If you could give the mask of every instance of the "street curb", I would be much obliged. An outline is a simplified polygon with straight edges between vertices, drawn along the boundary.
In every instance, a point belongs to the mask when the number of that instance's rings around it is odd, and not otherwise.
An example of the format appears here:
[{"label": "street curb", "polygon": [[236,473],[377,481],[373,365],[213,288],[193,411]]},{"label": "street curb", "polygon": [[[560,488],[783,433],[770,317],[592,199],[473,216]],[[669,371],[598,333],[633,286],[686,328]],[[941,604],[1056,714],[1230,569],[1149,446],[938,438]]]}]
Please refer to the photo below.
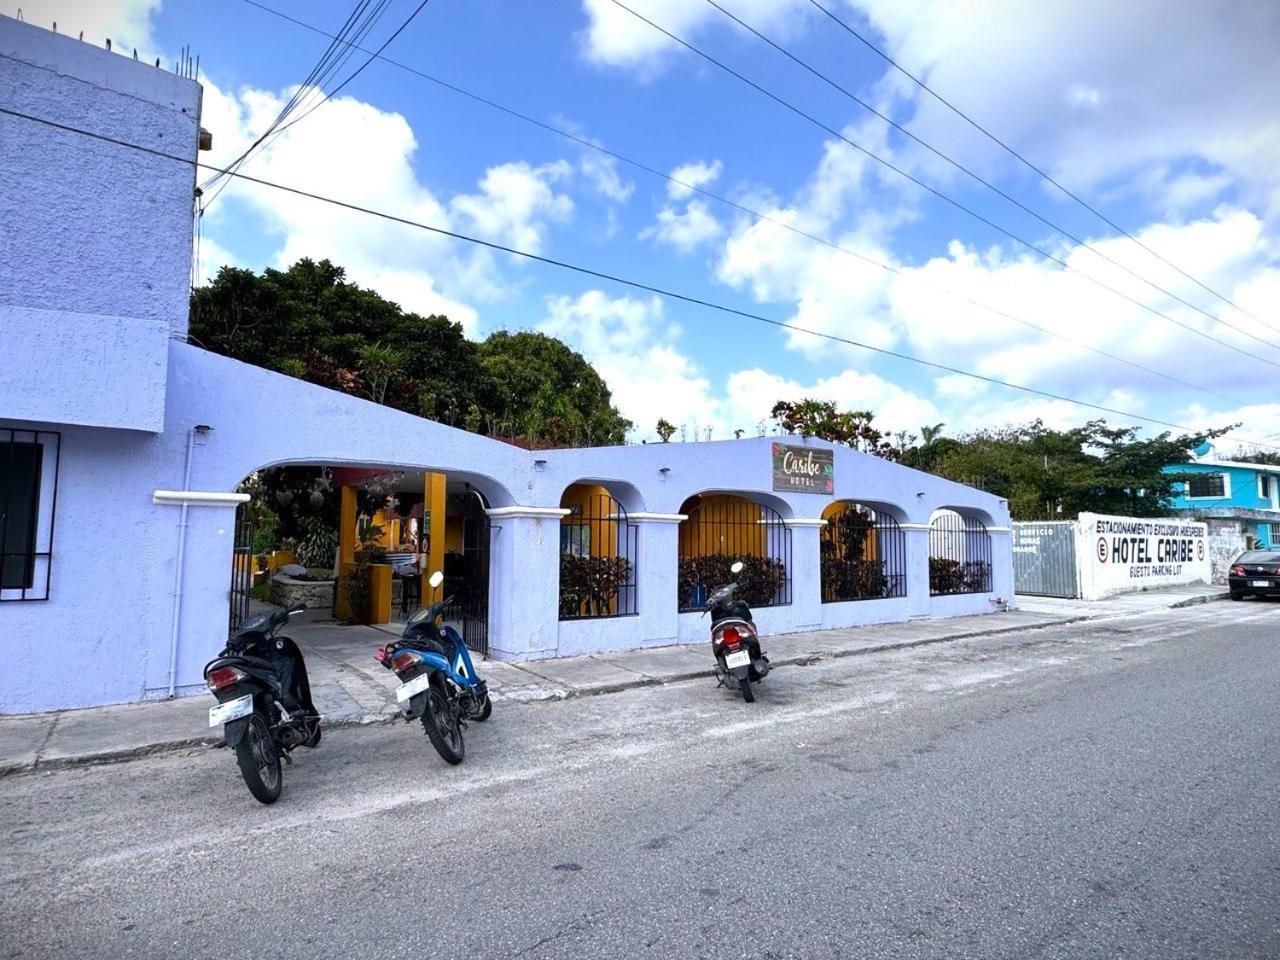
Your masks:
[{"label": "street curb", "polygon": [[[43,759],[38,757],[31,763],[0,765],[0,779],[23,773],[116,763],[189,749],[222,747],[222,735],[179,739],[84,755]],[[1056,627],[1096,619],[1092,616],[1082,615],[1038,623],[978,630],[938,637],[893,642],[852,649],[784,657],[771,662],[771,667],[808,666],[827,661],[921,647],[962,640]],[[711,667],[661,676],[638,675],[636,679],[591,687],[556,690],[546,695],[528,699],[511,698],[512,703],[541,703],[560,702],[622,692],[630,689],[677,684],[714,676]],[[391,724],[401,720],[400,714],[348,714],[324,718],[325,728],[340,728]],[[1182,605],[1189,605],[1223,597],[1196,598]]]},{"label": "street curb", "polygon": [[1197,596],[1178,601],[1169,605],[1169,609],[1174,609],[1185,608],[1229,599],[1229,591],[1224,590],[1218,594]]}]

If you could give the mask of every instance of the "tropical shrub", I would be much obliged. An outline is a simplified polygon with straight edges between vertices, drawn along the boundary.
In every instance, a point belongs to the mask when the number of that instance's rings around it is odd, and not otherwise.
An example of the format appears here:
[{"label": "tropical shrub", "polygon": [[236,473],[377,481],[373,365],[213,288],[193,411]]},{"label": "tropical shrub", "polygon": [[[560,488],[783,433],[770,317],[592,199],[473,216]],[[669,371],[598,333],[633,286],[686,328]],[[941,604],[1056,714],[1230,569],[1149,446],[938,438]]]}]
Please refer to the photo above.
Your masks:
[{"label": "tropical shrub", "polygon": [[[679,605],[682,609],[701,608],[708,594],[717,587],[735,580],[740,584],[736,596],[752,607],[768,606],[775,602],[775,598],[787,579],[785,563],[776,558],[751,555],[713,554],[699,557],[680,557],[678,564],[678,587]],[[735,578],[730,569],[733,564],[740,561],[744,565],[741,573]]]},{"label": "tropical shrub", "polygon": [[559,610],[561,619],[608,616],[616,613],[620,590],[631,582],[632,566],[628,558],[613,556],[581,556],[566,552],[561,554],[560,569]]},{"label": "tropical shrub", "polygon": [[991,580],[991,564],[984,561],[963,561],[939,557],[929,557],[930,591],[933,595],[980,593],[989,592]]}]

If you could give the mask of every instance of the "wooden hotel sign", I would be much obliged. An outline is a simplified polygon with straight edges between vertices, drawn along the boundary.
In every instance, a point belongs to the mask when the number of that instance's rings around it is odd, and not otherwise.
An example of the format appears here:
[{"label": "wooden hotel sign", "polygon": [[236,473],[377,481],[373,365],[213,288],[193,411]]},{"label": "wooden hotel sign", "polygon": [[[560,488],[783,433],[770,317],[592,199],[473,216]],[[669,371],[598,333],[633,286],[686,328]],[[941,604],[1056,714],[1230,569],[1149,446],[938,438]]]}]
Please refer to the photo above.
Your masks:
[{"label": "wooden hotel sign", "polygon": [[772,446],[773,490],[784,492],[799,492],[834,495],[834,460],[833,449],[792,445],[774,442]]}]

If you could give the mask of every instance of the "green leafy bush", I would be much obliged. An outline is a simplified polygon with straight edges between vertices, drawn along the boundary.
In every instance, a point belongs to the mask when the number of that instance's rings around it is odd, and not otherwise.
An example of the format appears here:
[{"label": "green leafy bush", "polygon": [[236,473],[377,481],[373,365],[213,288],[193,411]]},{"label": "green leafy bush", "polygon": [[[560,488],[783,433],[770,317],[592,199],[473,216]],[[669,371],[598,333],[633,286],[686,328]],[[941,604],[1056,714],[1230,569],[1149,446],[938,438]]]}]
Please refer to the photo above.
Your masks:
[{"label": "green leafy bush", "polygon": [[297,544],[295,551],[295,561],[306,568],[321,567],[332,569],[338,547],[338,532],[318,517],[310,517],[304,523],[304,536]]},{"label": "green leafy bush", "polygon": [[983,593],[990,591],[991,564],[984,561],[961,561],[947,558],[929,557],[930,591],[932,595]]},{"label": "green leafy bush", "polygon": [[867,557],[876,550],[867,548],[875,530],[875,522],[872,516],[863,510],[850,506],[830,518],[822,534],[820,570],[822,597],[825,602],[883,598],[890,593],[892,584],[881,560]]},{"label": "green leafy bush", "polygon": [[620,589],[631,583],[632,565],[626,557],[607,556],[601,557],[581,556],[566,552],[561,554],[560,569],[559,610],[561,619],[609,616],[622,611],[617,610]]},{"label": "green leafy bush", "polygon": [[[679,605],[681,609],[701,609],[709,593],[717,587],[736,580],[739,586],[736,596],[752,607],[770,606],[788,577],[784,563],[776,558],[750,555],[713,554],[705,556],[680,558],[678,564],[678,587]],[[735,577],[729,568],[738,561],[744,564],[742,572]]]}]

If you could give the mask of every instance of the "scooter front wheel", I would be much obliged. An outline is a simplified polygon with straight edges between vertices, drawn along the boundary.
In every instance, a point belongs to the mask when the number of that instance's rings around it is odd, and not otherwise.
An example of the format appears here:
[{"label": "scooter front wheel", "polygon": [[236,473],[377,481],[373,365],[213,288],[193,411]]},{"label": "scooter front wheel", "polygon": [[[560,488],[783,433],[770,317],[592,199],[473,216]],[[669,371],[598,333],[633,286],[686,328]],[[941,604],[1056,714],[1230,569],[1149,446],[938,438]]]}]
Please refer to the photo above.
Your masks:
[{"label": "scooter front wheel", "polygon": [[259,712],[250,716],[243,736],[236,747],[237,762],[246,785],[253,796],[263,804],[271,804],[280,798],[283,787],[283,779],[280,754],[265,720]]},{"label": "scooter front wheel", "polygon": [[421,720],[423,727],[433,746],[443,759],[451,765],[458,765],[464,760],[465,750],[460,719],[456,708],[444,689],[443,682],[434,682],[428,691],[426,705]]},{"label": "scooter front wheel", "polygon": [[745,676],[739,679],[739,687],[745,702],[750,703],[754,702],[755,697],[750,678]]}]

